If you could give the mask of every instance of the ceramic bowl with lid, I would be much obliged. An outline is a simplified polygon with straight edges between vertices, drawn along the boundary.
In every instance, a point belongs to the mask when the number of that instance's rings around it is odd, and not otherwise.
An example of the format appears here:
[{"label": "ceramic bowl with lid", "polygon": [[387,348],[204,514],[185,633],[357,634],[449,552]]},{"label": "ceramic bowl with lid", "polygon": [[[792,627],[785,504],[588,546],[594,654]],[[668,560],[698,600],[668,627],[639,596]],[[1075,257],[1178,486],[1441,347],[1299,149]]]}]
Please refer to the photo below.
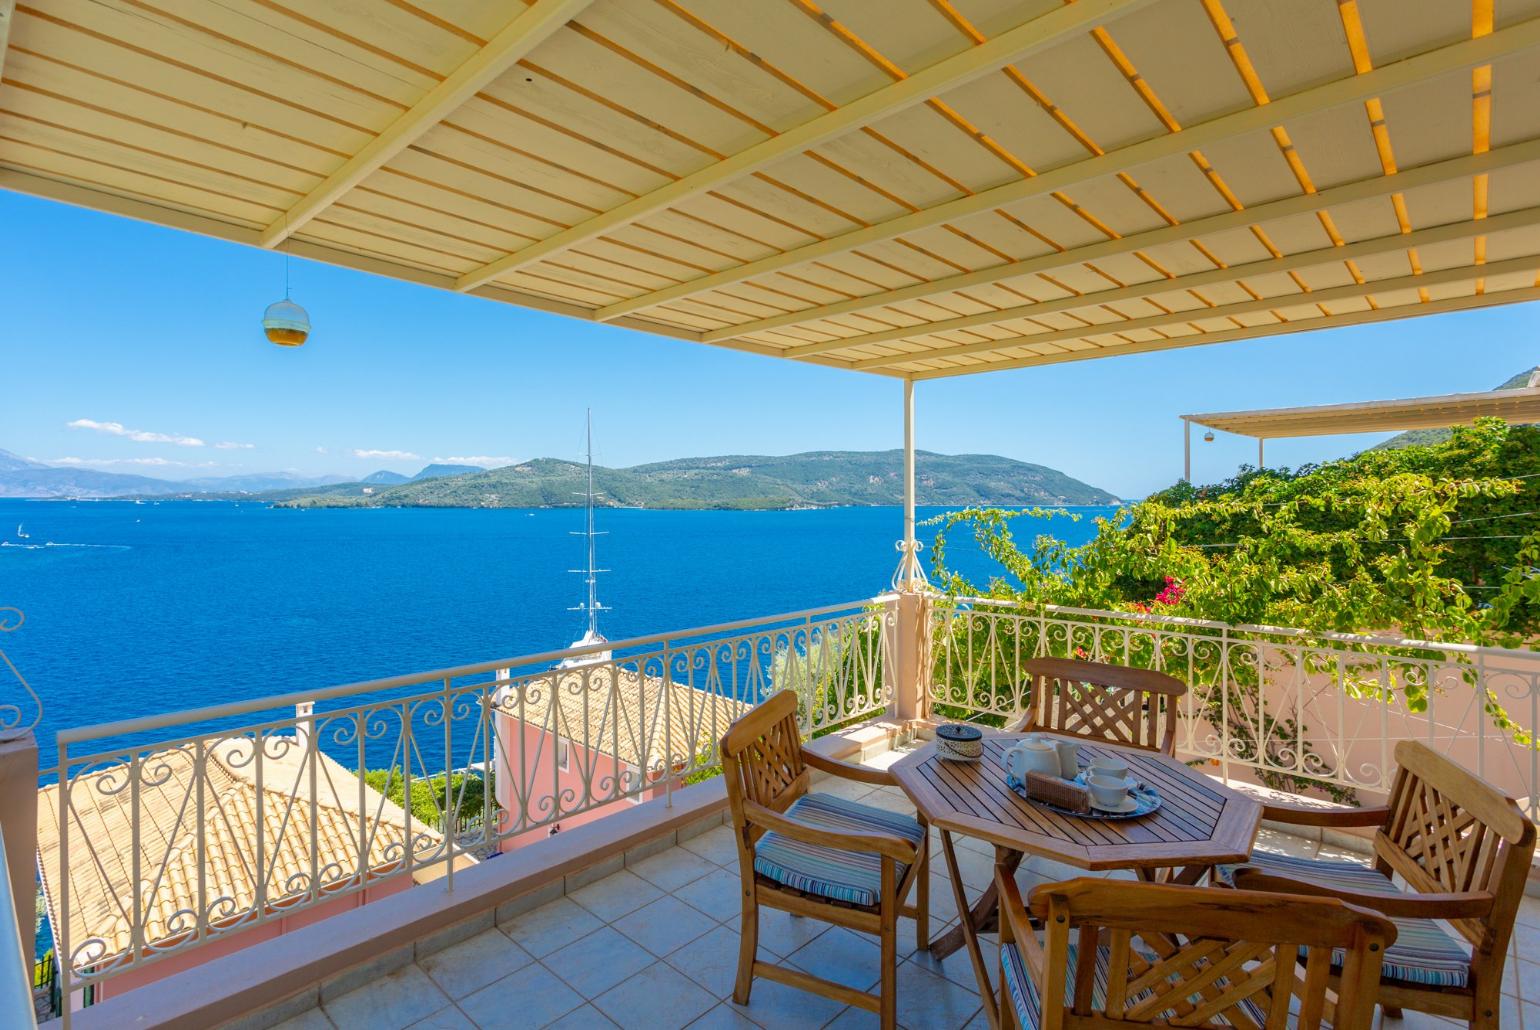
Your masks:
[{"label": "ceramic bowl with lid", "polygon": [[936,729],[936,748],[938,757],[953,761],[976,762],[982,757],[982,732],[978,727],[964,724],[944,724]]}]

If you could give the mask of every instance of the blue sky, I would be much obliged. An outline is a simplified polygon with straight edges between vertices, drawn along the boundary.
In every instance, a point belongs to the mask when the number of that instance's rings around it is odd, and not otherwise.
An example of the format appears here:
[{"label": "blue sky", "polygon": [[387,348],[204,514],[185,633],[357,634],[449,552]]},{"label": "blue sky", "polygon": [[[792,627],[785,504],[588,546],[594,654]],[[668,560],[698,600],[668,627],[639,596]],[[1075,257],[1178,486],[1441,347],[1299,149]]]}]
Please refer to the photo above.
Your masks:
[{"label": "blue sky", "polygon": [[[258,324],[264,307],[283,293],[283,259],[277,255],[0,191],[0,297],[5,317],[0,344],[0,447],[36,459],[175,478],[284,470],[361,476],[382,467],[411,472],[434,459],[579,457],[584,407],[595,408],[596,460],[612,466],[706,454],[890,448],[901,445],[901,386],[898,381],[746,355],[547,315],[308,262],[293,263],[293,297],[309,309],[315,328],[310,344],[290,350],[265,343]],[[1180,413],[1377,399],[1489,388],[1540,361],[1540,303],[1379,325],[920,383],[917,388],[918,446],[947,453],[991,452],[1051,466],[1124,496],[1139,496],[1173,482],[1182,470]],[[1292,464],[1347,455],[1385,437],[1381,434],[1271,442],[1268,464]],[[1254,441],[1221,435],[1215,443],[1195,446],[1195,480],[1216,480],[1256,457]]]}]

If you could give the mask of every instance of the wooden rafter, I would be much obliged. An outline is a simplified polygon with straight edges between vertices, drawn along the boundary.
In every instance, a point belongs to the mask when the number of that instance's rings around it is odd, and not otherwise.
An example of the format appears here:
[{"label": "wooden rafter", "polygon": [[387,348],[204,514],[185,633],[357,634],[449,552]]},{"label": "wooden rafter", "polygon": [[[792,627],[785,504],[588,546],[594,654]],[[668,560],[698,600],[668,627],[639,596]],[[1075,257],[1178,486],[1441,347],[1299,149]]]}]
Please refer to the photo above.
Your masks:
[{"label": "wooden rafter", "polygon": [[545,259],[561,251],[751,173],[784,158],[805,151],[998,70],[1002,66],[1149,5],[1154,0],[1081,0],[1073,5],[1062,6],[976,46],[697,171],[461,276],[458,285],[465,290]]},{"label": "wooden rafter", "polygon": [[8,48],[9,35],[14,16],[15,0],[0,0],[0,80],[3,80],[6,52]]},{"label": "wooden rafter", "polygon": [[[1019,358],[993,363],[911,371],[906,377],[915,381],[1070,362],[1096,358],[1145,353],[1397,320],[1491,306],[1540,300],[1540,286],[1514,289],[1298,320],[1291,322],[1233,329],[1146,341],[1136,341],[1099,348]],[[926,356],[914,355],[911,360],[922,361],[929,357],[942,357],[940,353]],[[1117,326],[1110,326],[1108,331],[1117,331]],[[1468,278],[1476,274],[1468,270]]]},{"label": "wooden rafter", "polygon": [[1276,308],[1359,299],[1368,294],[1431,287],[1516,272],[1534,272],[1540,268],[1540,256],[1526,255],[1477,267],[1464,265],[1423,273],[1304,292],[1274,295],[1227,304],[1168,312],[1138,318],[1113,321],[1008,338],[863,359],[851,363],[855,369],[868,369],[912,363],[916,361],[995,352],[1019,347],[1082,339],[1108,334],[1183,325],[1195,321],[1266,312]]},{"label": "wooden rafter", "polygon": [[1485,65],[1506,56],[1540,46],[1540,17],[1477,38],[1434,49],[1345,79],[1337,80],[1186,128],[1062,166],[1043,173],[834,236],[606,306],[596,311],[599,319],[609,319],[811,261],[1074,186],[1078,182],[1113,175],[1158,159],[1180,155],[1256,131],[1266,131],[1285,121],[1391,93],[1450,72]]},{"label": "wooden rafter", "polygon": [[[1260,276],[1287,272],[1400,251],[1540,225],[1540,206],[1497,215],[1485,220],[1455,222],[1408,233],[1377,237],[1339,246],[1332,246],[1165,279],[1157,279],[1117,288],[1054,299],[789,348],[781,353],[786,357],[803,357],[905,340],[1071,310],[1152,297]],[[1370,282],[1358,286],[1359,292],[1371,292],[1376,283]],[[1190,312],[1199,317],[1210,317],[1200,308]],[[867,367],[867,362],[857,361],[855,367]],[[710,332],[702,338],[710,343]]]},{"label": "wooden rafter", "polygon": [[443,120],[586,8],[593,0],[536,0],[438,85],[431,89],[388,127],[295,204],[260,235],[260,246],[271,248],[280,243]]}]

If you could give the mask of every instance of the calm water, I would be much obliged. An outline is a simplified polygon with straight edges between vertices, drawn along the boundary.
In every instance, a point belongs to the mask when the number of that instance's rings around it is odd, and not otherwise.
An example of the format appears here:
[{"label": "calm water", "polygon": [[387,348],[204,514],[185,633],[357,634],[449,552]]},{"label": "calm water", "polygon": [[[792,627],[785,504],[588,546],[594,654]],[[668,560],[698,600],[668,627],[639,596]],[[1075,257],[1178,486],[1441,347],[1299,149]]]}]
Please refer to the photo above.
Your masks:
[{"label": "calm water", "polygon": [[[23,609],[26,624],[0,642],[44,701],[39,737],[44,768],[53,764],[55,730],[566,647],[579,634],[580,579],[567,571],[581,562],[580,510],[280,510],[235,503],[0,502],[0,605]],[[895,507],[793,512],[684,512],[613,510],[601,511],[602,602],[614,607],[601,622],[607,637],[617,639],[864,598],[884,590],[894,567],[902,517]],[[1040,522],[1041,529],[1078,542],[1093,533],[1091,520]],[[949,554],[967,572],[986,575],[988,561],[955,539]],[[0,704],[18,689],[0,678]],[[26,548],[14,536],[16,524],[25,523]],[[1080,509],[1088,517],[1111,509]]]}]

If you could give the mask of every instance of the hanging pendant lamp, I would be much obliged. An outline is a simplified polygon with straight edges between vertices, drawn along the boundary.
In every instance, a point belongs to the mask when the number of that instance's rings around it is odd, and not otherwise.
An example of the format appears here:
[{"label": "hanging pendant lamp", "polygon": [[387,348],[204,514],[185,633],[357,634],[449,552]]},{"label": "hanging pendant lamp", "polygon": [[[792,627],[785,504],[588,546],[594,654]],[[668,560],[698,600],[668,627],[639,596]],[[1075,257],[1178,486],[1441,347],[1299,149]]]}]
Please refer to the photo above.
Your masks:
[{"label": "hanging pendant lamp", "polygon": [[283,299],[268,306],[261,321],[267,340],[277,345],[287,347],[297,347],[305,343],[311,330],[310,319],[305,309],[290,299],[290,256],[286,248],[284,256],[285,272],[285,294]]}]

